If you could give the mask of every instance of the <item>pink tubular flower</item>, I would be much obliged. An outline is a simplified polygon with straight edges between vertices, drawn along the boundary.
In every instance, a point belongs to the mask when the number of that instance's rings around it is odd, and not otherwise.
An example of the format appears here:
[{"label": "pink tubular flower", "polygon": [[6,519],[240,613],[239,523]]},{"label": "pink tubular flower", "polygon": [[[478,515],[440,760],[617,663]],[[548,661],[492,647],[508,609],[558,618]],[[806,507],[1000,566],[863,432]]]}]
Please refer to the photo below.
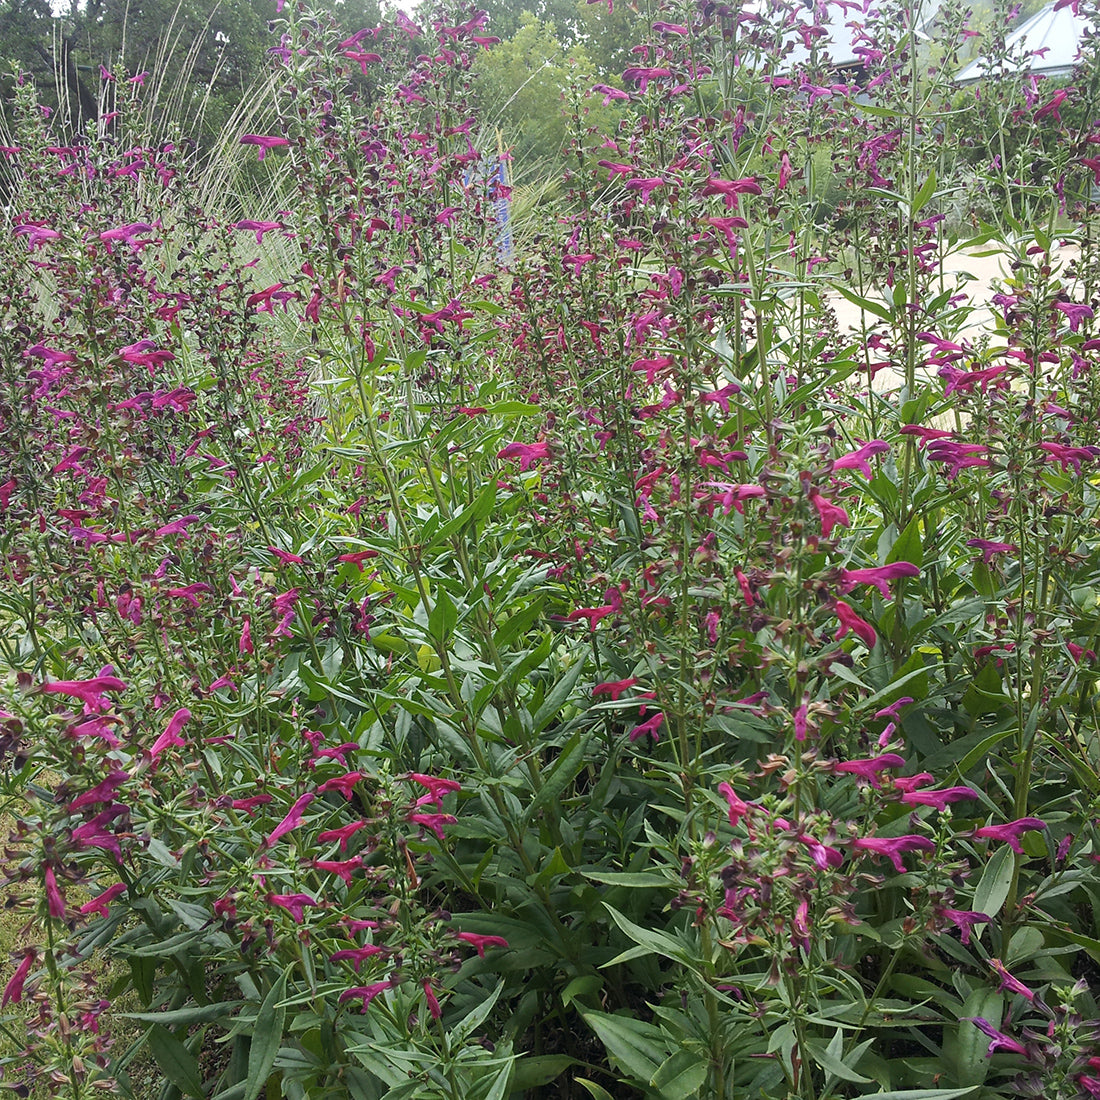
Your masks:
[{"label": "pink tubular flower", "polygon": [[868,442],[855,451],[835,459],[833,463],[833,470],[857,468],[870,480],[872,473],[868,458],[890,451],[889,444],[883,440],[876,439]]},{"label": "pink tubular flower", "polygon": [[42,685],[40,689],[43,693],[52,693],[68,695],[81,699],[85,704],[95,705],[105,692],[112,691],[121,692],[126,690],[127,685],[114,675],[101,675],[85,681],[56,681]]},{"label": "pink tubular flower", "polygon": [[884,770],[904,767],[905,759],[896,753],[889,753],[872,758],[861,759],[834,764],[834,771],[844,773],[853,774],[869,783],[872,787],[879,789],[878,773]]},{"label": "pink tubular flower", "polygon": [[330,790],[339,790],[350,801],[355,785],[365,776],[362,771],[356,770],[348,772],[341,776],[334,777],[327,780],[318,788],[317,793],[324,793]]},{"label": "pink tubular flower", "polygon": [[350,988],[341,993],[338,999],[341,1004],[351,1000],[360,999],[362,1003],[361,1013],[365,1015],[372,1000],[387,989],[392,987],[391,980],[385,979],[367,986]]},{"label": "pink tubular flower", "polygon": [[497,935],[484,935],[468,932],[456,932],[457,938],[475,947],[480,958],[484,958],[486,947],[509,947],[508,941]]},{"label": "pink tubular flower", "polygon": [[1026,1058],[1030,1057],[1025,1047],[1021,1044],[993,1027],[988,1021],[981,1017],[964,1017],[963,1019],[973,1023],[980,1030],[991,1039],[987,1052],[987,1057],[999,1052],[1012,1053]]},{"label": "pink tubular flower", "polygon": [[1035,993],[1011,974],[1000,960],[995,958],[990,960],[990,966],[1000,979],[999,991],[1005,991],[1022,996],[1030,1002],[1034,1001]]},{"label": "pink tubular flower", "polygon": [[256,235],[257,244],[262,244],[262,240],[265,233],[279,230],[283,228],[282,224],[278,222],[266,221],[258,221],[249,219],[245,219],[235,223],[234,228],[241,230],[254,231]]},{"label": "pink tubular flower", "polygon": [[427,979],[422,982],[422,986],[425,994],[426,1001],[431,1017],[435,1020],[441,1019],[441,1008],[438,1000],[433,990],[431,980]]},{"label": "pink tubular flower", "polygon": [[974,538],[967,541],[966,545],[982,550],[982,563],[989,564],[995,554],[1004,553],[1016,553],[1018,549],[1016,545],[1008,543],[992,541],[980,538]]},{"label": "pink tubular flower", "polygon": [[362,857],[358,855],[349,859],[341,861],[334,861],[316,860],[310,861],[308,865],[318,870],[338,876],[346,885],[350,886],[355,871],[361,869],[363,865]]},{"label": "pink tubular flower", "polygon": [[2,998],[0,998],[0,1008],[5,1007],[10,1003],[19,1003],[22,999],[25,982],[37,958],[37,949],[33,947],[26,947],[23,952],[23,958],[5,987]]},{"label": "pink tubular flower", "polygon": [[890,859],[899,875],[905,871],[901,858],[901,854],[912,851],[935,851],[935,844],[930,839],[915,835],[906,835],[892,838],[880,837],[857,838],[853,843],[853,849],[870,852],[877,856],[884,856]]},{"label": "pink tubular flower", "polygon": [[609,695],[613,701],[617,701],[624,691],[636,685],[638,682],[636,678],[622,679],[624,680],[603,682],[593,686],[592,691],[592,696],[605,695]]},{"label": "pink tubular flower", "polygon": [[267,804],[274,800],[271,794],[264,793],[248,797],[232,800],[231,805],[233,809],[247,813],[251,816],[255,810],[259,806]]},{"label": "pink tubular flower", "polygon": [[638,358],[632,364],[631,369],[636,372],[645,371],[647,385],[654,385],[659,374],[672,368],[675,362],[672,356],[661,356],[652,358]]},{"label": "pink tubular flower", "polygon": [[888,599],[890,594],[887,582],[904,577],[917,577],[920,572],[919,567],[907,562],[897,562],[882,566],[850,570],[842,569],[840,577],[840,592],[846,594],[859,584],[871,585],[877,588],[884,599]]},{"label": "pink tubular flower", "polygon": [[268,151],[274,148],[289,146],[289,141],[285,137],[247,134],[240,138],[240,144],[258,146],[258,158],[261,162]]},{"label": "pink tubular flower", "polygon": [[127,889],[126,883],[117,883],[101,893],[91,900],[80,907],[79,912],[83,915],[97,914],[105,919],[109,914],[109,904],[123,894]]},{"label": "pink tubular flower", "polygon": [[419,773],[410,773],[408,778],[426,789],[430,793],[417,801],[417,806],[429,802],[441,807],[443,803],[443,798],[445,794],[461,790],[461,783],[455,780],[435,777]]},{"label": "pink tubular flower", "polygon": [[304,811],[316,797],[315,793],[307,792],[297,799],[290,810],[279,824],[265,840],[265,846],[270,847],[283,836],[299,826],[302,822]]},{"label": "pink tubular flower", "polygon": [[334,841],[339,841],[341,850],[346,852],[349,839],[354,833],[367,826],[366,820],[357,820],[339,828],[318,833],[318,840],[323,843]]},{"label": "pink tubular flower", "polygon": [[179,731],[192,715],[187,708],[181,708],[176,711],[165,730],[156,740],[150,750],[151,757],[155,759],[160,753],[170,746],[183,747],[186,743],[183,738],[179,736]]},{"label": "pink tubular flower", "polygon": [[339,950],[328,957],[330,961],[345,959],[351,961],[354,969],[358,973],[361,965],[366,960],[383,952],[383,947],[373,944],[368,944],[359,948]]},{"label": "pink tubular flower", "polygon": [[843,507],[834,504],[818,492],[814,492],[809,499],[819,514],[823,537],[830,537],[833,527],[838,524],[844,527],[848,527],[850,522],[847,512]]},{"label": "pink tubular flower", "polygon": [[1042,820],[1032,817],[1025,817],[1001,825],[987,826],[976,829],[973,835],[978,838],[995,840],[1007,843],[1012,850],[1018,854],[1024,854],[1020,842],[1020,836],[1023,832],[1042,830],[1048,826]]},{"label": "pink tubular flower", "polygon": [[634,743],[641,737],[648,734],[652,737],[654,742],[659,741],[659,735],[657,731],[664,720],[664,714],[661,712],[657,712],[648,719],[635,727],[631,732],[629,736],[630,743]]},{"label": "pink tubular flower", "polygon": [[536,460],[550,458],[549,444],[544,441],[533,444],[526,444],[514,442],[507,445],[496,455],[499,460],[519,459],[521,472],[526,471]]},{"label": "pink tubular flower", "polygon": [[755,178],[747,177],[734,180],[728,180],[712,177],[704,186],[701,192],[702,196],[721,195],[724,199],[727,208],[736,208],[738,201],[738,196],[746,194],[753,195],[760,195],[763,191]]},{"label": "pink tubular flower", "polygon": [[959,801],[977,799],[980,795],[971,788],[964,786],[956,786],[941,790],[915,790],[906,792],[902,795],[901,804],[909,806],[931,806],[941,812],[947,805]]},{"label": "pink tubular flower", "polygon": [[304,908],[308,906],[315,906],[319,904],[314,898],[302,893],[295,894],[269,894],[266,900],[271,904],[282,908],[289,912],[296,924],[303,923]]},{"label": "pink tubular flower", "polygon": [[44,882],[48,913],[51,918],[63,919],[66,915],[66,902],[59,888],[54,870],[47,864],[44,870]]},{"label": "pink tubular flower", "polygon": [[963,946],[969,946],[971,939],[974,924],[991,922],[992,918],[985,913],[973,911],[962,911],[949,908],[945,908],[940,912],[959,929],[961,936],[961,942]]},{"label": "pink tubular flower", "polygon": [[840,628],[836,635],[837,640],[841,639],[850,631],[856,634],[868,648],[872,650],[877,640],[877,635],[871,624],[864,620],[844,601],[838,600],[835,603],[835,610],[840,623]]},{"label": "pink tubular flower", "polygon": [[427,813],[413,812],[408,815],[409,822],[431,830],[440,841],[445,840],[442,825],[452,824],[457,820],[454,815],[441,813]]},{"label": "pink tubular flower", "polygon": [[807,834],[800,834],[796,839],[807,847],[814,863],[819,869],[824,870],[831,868],[839,867],[843,861],[843,854],[836,849]]},{"label": "pink tubular flower", "polygon": [[750,803],[744,802],[736,793],[728,782],[723,782],[718,785],[718,790],[727,800],[730,825],[736,827],[742,817],[747,815],[754,806]]},{"label": "pink tubular flower", "polygon": [[251,635],[251,626],[250,619],[246,618],[243,623],[239,640],[238,649],[239,653],[243,655],[247,654],[250,655],[254,653],[254,646]]}]

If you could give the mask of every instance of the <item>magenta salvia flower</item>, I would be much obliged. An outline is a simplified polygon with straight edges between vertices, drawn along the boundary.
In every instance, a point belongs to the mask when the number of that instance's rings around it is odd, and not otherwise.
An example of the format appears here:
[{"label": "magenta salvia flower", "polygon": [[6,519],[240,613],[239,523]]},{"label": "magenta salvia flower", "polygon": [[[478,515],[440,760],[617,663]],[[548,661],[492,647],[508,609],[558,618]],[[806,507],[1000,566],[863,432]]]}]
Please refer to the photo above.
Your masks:
[{"label": "magenta salvia flower", "polygon": [[807,834],[800,834],[795,838],[807,847],[810,852],[812,860],[817,867],[823,870],[840,866],[843,861],[843,854],[838,850]]},{"label": "magenta salvia flower", "polygon": [[850,524],[848,514],[844,508],[834,504],[818,492],[812,492],[810,499],[820,518],[823,537],[829,538],[834,527],[838,524],[847,528]]},{"label": "magenta salvia flower", "polygon": [[1100,448],[1089,446],[1069,446],[1051,442],[1040,443],[1040,448],[1060,464],[1063,472],[1072,467],[1075,474],[1080,475],[1082,462],[1093,462],[1100,453]]},{"label": "magenta salvia flower", "polygon": [[864,643],[868,649],[872,649],[877,641],[877,635],[872,625],[862,618],[844,601],[839,600],[835,601],[835,610],[841,626],[836,635],[837,640],[843,637],[850,631],[856,634]]},{"label": "magenta salvia flower", "polygon": [[288,146],[290,142],[285,137],[249,134],[240,137],[240,144],[258,146],[258,159],[262,161],[268,151],[274,148]]},{"label": "magenta salvia flower", "polygon": [[97,914],[105,919],[109,914],[109,904],[123,894],[127,889],[126,883],[117,883],[98,895],[90,901],[81,906],[79,910],[81,914],[86,915]]},{"label": "magenta salvia flower", "polygon": [[931,839],[915,835],[905,835],[898,837],[868,837],[856,839],[853,843],[853,848],[889,858],[899,874],[904,873],[905,869],[901,859],[901,854],[913,851],[935,851],[935,845]]},{"label": "magenta salvia flower", "polygon": [[349,838],[359,830],[365,828],[367,824],[365,820],[357,820],[339,828],[318,833],[318,840],[323,843],[327,843],[331,841],[339,841],[341,850],[347,852]]},{"label": "magenta salvia flower", "polygon": [[550,458],[549,444],[545,441],[532,444],[526,444],[515,442],[508,444],[496,455],[499,460],[505,460],[519,458],[521,472],[527,470],[536,460]]},{"label": "magenta salvia flower", "polygon": [[736,208],[739,195],[758,195],[762,193],[761,188],[754,177],[746,177],[734,180],[728,180],[716,177],[712,177],[704,186],[701,192],[701,196],[721,195],[724,199],[727,208]]},{"label": "magenta salvia flower", "polygon": [[0,1007],[5,1007],[10,1003],[19,1003],[22,999],[25,982],[37,958],[37,949],[33,947],[27,947],[22,952],[23,958],[5,987],[2,998],[0,998]]},{"label": "magenta salvia flower", "polygon": [[422,983],[426,1001],[431,1017],[435,1020],[440,1020],[442,1012],[440,1004],[433,990],[431,980],[426,978]]},{"label": "magenta salvia flower", "polygon": [[312,897],[303,893],[294,894],[273,894],[267,895],[267,901],[271,904],[282,908],[289,912],[296,924],[302,924],[304,915],[304,908],[308,906],[316,906],[320,904]]},{"label": "magenta salvia flower", "polygon": [[163,751],[170,746],[181,747],[185,745],[184,739],[178,735],[182,727],[191,717],[190,711],[186,708],[181,708],[176,711],[165,730],[156,740],[150,750],[150,754],[154,759]]},{"label": "magenta salvia flower", "polygon": [[430,802],[442,807],[444,794],[460,791],[462,786],[458,781],[417,773],[410,773],[408,778],[426,789],[430,793],[417,800],[417,806]]},{"label": "magenta salvia flower", "polygon": [[304,812],[316,797],[315,793],[307,792],[298,798],[284,818],[266,839],[265,846],[270,847],[283,836],[299,826],[302,822]]},{"label": "magenta salvia flower", "polygon": [[880,788],[878,773],[884,770],[904,767],[905,759],[896,753],[888,753],[873,758],[861,759],[834,764],[834,770],[843,773],[853,774],[867,782],[876,789]]},{"label": "magenta salvia flower", "polygon": [[360,999],[362,1003],[361,1013],[365,1015],[372,1000],[388,988],[392,988],[392,983],[388,978],[367,986],[350,988],[339,995],[339,1003],[344,1003],[350,1000]]},{"label": "magenta salvia flower", "polygon": [[835,459],[833,463],[833,469],[860,469],[869,480],[873,474],[868,460],[873,456],[890,451],[889,444],[883,440],[876,439],[870,441],[854,451]]},{"label": "magenta salvia flower", "polygon": [[1011,1053],[1019,1055],[1025,1058],[1029,1058],[1028,1052],[1024,1046],[995,1028],[988,1021],[981,1017],[964,1017],[963,1019],[973,1023],[987,1036],[992,1040],[987,1048],[987,1057],[999,1052]]},{"label": "magenta salvia flower", "polygon": [[1018,549],[1015,544],[993,541],[980,538],[974,538],[967,541],[966,545],[972,547],[980,549],[982,553],[982,559],[985,564],[989,564],[993,556],[1000,553],[1016,553]]},{"label": "magenta salvia flower", "polygon": [[361,869],[363,865],[363,858],[357,855],[349,859],[338,861],[315,860],[309,861],[308,865],[318,870],[338,876],[346,885],[350,886],[355,872]]},{"label": "magenta salvia flower", "polygon": [[40,689],[43,693],[52,693],[69,695],[80,699],[87,704],[96,704],[107,691],[121,692],[126,690],[127,685],[117,677],[112,675],[101,675],[86,681],[55,681],[42,685]]},{"label": "magenta salvia flower", "polygon": [[58,885],[53,868],[47,864],[44,870],[44,882],[48,913],[51,917],[62,919],[66,916],[66,903]]},{"label": "magenta salvia flower", "polygon": [[973,835],[978,838],[995,840],[1006,842],[1014,852],[1022,855],[1023,851],[1019,838],[1023,832],[1043,830],[1047,827],[1045,822],[1037,818],[1031,817],[1025,817],[1000,825],[987,826],[976,829]]},{"label": "magenta salvia flower", "polygon": [[1011,974],[1000,960],[995,958],[990,960],[990,966],[1000,979],[999,991],[1005,991],[1022,996],[1030,1002],[1034,1002],[1035,993]]},{"label": "magenta salvia flower", "polygon": [[949,804],[958,801],[976,799],[980,796],[971,788],[964,786],[955,787],[939,790],[916,790],[905,792],[902,796],[901,801],[903,805],[914,806],[931,806],[941,811]]},{"label": "magenta salvia flower", "polygon": [[957,910],[949,908],[945,908],[940,912],[960,930],[961,942],[965,947],[970,944],[974,925],[981,923],[989,923],[993,919],[988,915],[982,912]]},{"label": "magenta salvia flower", "polygon": [[254,221],[250,218],[247,218],[234,224],[233,228],[250,230],[256,234],[256,244],[264,244],[264,233],[271,233],[278,229],[283,229],[283,223],[276,221]]},{"label": "magenta salvia flower", "polygon": [[1089,305],[1060,301],[1053,304],[1053,308],[1063,313],[1066,317],[1072,332],[1078,332],[1082,320],[1091,319],[1094,315],[1094,311]]},{"label": "magenta salvia flower", "polygon": [[350,801],[355,786],[364,776],[363,771],[355,770],[326,780],[317,790],[318,795],[331,790],[338,790]]},{"label": "magenta salvia flower", "polygon": [[602,695],[609,695],[613,701],[617,701],[623,692],[636,685],[639,681],[635,678],[630,678],[617,681],[610,681],[597,684],[593,686],[592,691],[593,696]]},{"label": "magenta salvia flower", "polygon": [[363,962],[372,957],[383,953],[383,947],[373,944],[368,944],[359,948],[339,950],[329,956],[330,962],[345,959],[351,961],[357,974]]},{"label": "magenta salvia flower", "polygon": [[897,562],[882,566],[849,570],[843,568],[840,575],[840,592],[845,594],[860,584],[872,585],[878,588],[883,598],[889,598],[888,582],[903,577],[916,577],[921,572],[917,566],[907,562]]},{"label": "magenta salvia flower", "polygon": [[631,367],[633,371],[639,372],[645,371],[647,385],[654,385],[659,374],[672,368],[675,360],[670,356],[660,356],[652,358],[640,358],[634,361]]},{"label": "magenta salvia flower", "polygon": [[718,791],[724,795],[728,804],[729,819],[731,826],[736,826],[743,816],[747,815],[752,808],[754,804],[744,802],[736,793],[728,782],[721,782],[718,787]]},{"label": "magenta salvia flower", "polygon": [[454,815],[442,813],[431,813],[413,812],[408,815],[408,820],[412,823],[431,830],[440,841],[445,840],[442,825],[452,824],[457,820]]},{"label": "magenta salvia flower", "polygon": [[640,92],[644,94],[650,81],[668,78],[672,75],[668,68],[658,67],[635,67],[624,70],[622,77],[624,82],[638,84]]},{"label": "magenta salvia flower", "polygon": [[487,947],[509,947],[508,941],[497,935],[485,935],[468,932],[455,932],[457,938],[475,947],[479,956],[483,958]]},{"label": "magenta salvia flower", "polygon": [[652,737],[654,742],[659,741],[659,735],[657,731],[664,720],[664,714],[661,712],[657,712],[648,719],[635,727],[631,732],[628,739],[633,743],[643,736],[647,734]]}]

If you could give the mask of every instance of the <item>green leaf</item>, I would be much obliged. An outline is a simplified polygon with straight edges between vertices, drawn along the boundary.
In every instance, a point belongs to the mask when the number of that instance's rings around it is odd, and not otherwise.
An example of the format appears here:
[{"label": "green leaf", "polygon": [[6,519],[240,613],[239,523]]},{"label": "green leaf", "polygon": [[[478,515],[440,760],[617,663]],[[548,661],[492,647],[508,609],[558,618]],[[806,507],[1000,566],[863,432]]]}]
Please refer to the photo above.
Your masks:
[{"label": "green leaf", "polygon": [[271,1074],[275,1059],[282,1043],[287,1008],[279,1003],[285,999],[287,983],[293,963],[272,986],[259,1009],[251,1039],[245,1096],[246,1100],[256,1100]]},{"label": "green leaf", "polygon": [[[844,1033],[842,1028],[837,1028],[833,1038],[827,1046],[812,1040],[808,1042],[809,1049],[818,1065],[828,1073],[839,1079],[860,1084],[871,1083],[872,1079],[858,1073],[846,1063],[843,1057],[843,1041]],[[858,1060],[859,1048],[853,1054],[853,1060]]]},{"label": "green leaf", "polygon": [[931,1089],[893,1090],[864,1095],[863,1100],[954,1100],[974,1092],[979,1086],[969,1086],[969,1087],[949,1089]]},{"label": "green leaf", "polygon": [[458,621],[458,610],[444,588],[440,586],[437,591],[434,606],[429,616],[428,627],[430,637],[435,641],[441,644],[445,644],[453,632]]},{"label": "green leaf", "polygon": [[534,821],[542,810],[552,805],[560,805],[560,798],[564,791],[584,767],[589,743],[593,735],[590,731],[582,731],[578,730],[569,738],[558,757],[551,766],[529,807],[525,816],[527,822]]},{"label": "green leaf", "polygon": [[465,1041],[488,1016],[498,999],[504,987],[504,979],[501,979],[493,993],[479,1003],[459,1022],[451,1028],[451,1042],[456,1045]]},{"label": "green leaf", "polygon": [[996,852],[987,865],[976,889],[972,906],[973,910],[995,918],[1000,911],[1008,895],[1015,866],[1012,849],[1005,845]]},{"label": "green leaf", "polygon": [[928,177],[917,193],[914,197],[911,209],[911,215],[914,217],[924,208],[934,195],[936,187],[937,181],[935,170],[932,169]]},{"label": "green leaf", "polygon": [[554,686],[534,715],[532,721],[533,733],[539,733],[557,716],[571,695],[585,667],[585,661],[577,659]]},{"label": "green leaf", "polygon": [[708,1064],[698,1053],[686,1050],[680,1050],[671,1055],[658,1069],[649,1084],[657,1089],[665,1100],[688,1100],[689,1097],[696,1096],[707,1078]]},{"label": "green leaf", "polygon": [[587,1079],[581,1078],[576,1078],[576,1082],[584,1087],[595,1100],[614,1100],[614,1097],[601,1086]]},{"label": "green leaf", "polygon": [[189,1097],[201,1100],[205,1097],[201,1073],[197,1059],[184,1045],[162,1026],[154,1025],[148,1033],[147,1042],[150,1052],[167,1079]]},{"label": "green leaf", "polygon": [[124,1017],[166,1027],[173,1027],[214,1021],[229,1017],[232,1013],[233,1009],[242,1005],[244,1001],[235,1001],[157,1012],[119,1013]]},{"label": "green leaf", "polygon": [[923,564],[923,542],[920,527],[920,518],[915,516],[896,540],[886,558],[886,565],[902,562],[907,562],[920,568]]},{"label": "green leaf", "polygon": [[567,1055],[540,1055],[520,1058],[515,1064],[511,1084],[512,1092],[521,1092],[545,1085],[554,1080],[572,1065],[576,1064],[575,1060]]},{"label": "green leaf", "polygon": [[665,1037],[658,1027],[632,1017],[616,1016],[594,1011],[582,1012],[582,1017],[597,1035],[611,1057],[638,1083],[649,1083],[661,1064],[655,1059],[654,1054],[662,1054],[666,1043]]},{"label": "green leaf", "polygon": [[850,302],[864,311],[872,314],[884,320],[890,321],[893,316],[893,312],[882,304],[860,296],[846,286],[834,284],[834,289]]},{"label": "green leaf", "polygon": [[[617,925],[642,951],[635,950],[629,953],[631,958],[643,953],[657,954],[694,969],[698,969],[698,963],[683,944],[666,933],[640,926],[631,921],[605,902],[604,906],[611,915]],[[607,968],[625,957],[621,956],[602,965]]]},{"label": "green leaf", "polygon": [[647,888],[658,887],[671,888],[676,885],[667,878],[659,874],[651,872],[609,872],[583,871],[584,877],[603,884],[631,888]]}]

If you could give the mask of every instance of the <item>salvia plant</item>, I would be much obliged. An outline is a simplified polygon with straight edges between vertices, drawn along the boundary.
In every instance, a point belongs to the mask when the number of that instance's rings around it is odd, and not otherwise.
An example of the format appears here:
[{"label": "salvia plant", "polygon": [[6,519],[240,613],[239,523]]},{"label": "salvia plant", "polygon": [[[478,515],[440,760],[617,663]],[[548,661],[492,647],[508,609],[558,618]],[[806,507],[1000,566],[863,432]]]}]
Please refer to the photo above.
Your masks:
[{"label": "salvia plant", "polygon": [[[631,66],[605,83],[561,89],[572,133],[568,169],[541,223],[507,235],[508,181],[471,102],[473,59],[495,39],[478,9],[395,12],[378,28],[344,28],[291,0],[272,13],[277,122],[237,140],[268,185],[213,188],[185,140],[150,139],[141,121],[144,75],[103,71],[117,115],[88,134],[61,137],[26,80],[17,87],[0,279],[0,635],[5,907],[12,917],[2,996],[1,1085],[14,1095],[215,1100],[558,1097],[901,1098],[1100,1097],[1097,650],[1100,646],[1097,329],[1100,74],[1091,33],[1068,81],[1032,77],[999,29],[986,33],[989,79],[955,85],[972,15],[948,3],[936,15],[893,1],[848,11],[859,69],[833,65],[827,6],[682,3],[654,9]],[[998,255],[1002,272],[987,306],[949,258]],[[593,104],[617,111],[613,132],[589,124]]]}]

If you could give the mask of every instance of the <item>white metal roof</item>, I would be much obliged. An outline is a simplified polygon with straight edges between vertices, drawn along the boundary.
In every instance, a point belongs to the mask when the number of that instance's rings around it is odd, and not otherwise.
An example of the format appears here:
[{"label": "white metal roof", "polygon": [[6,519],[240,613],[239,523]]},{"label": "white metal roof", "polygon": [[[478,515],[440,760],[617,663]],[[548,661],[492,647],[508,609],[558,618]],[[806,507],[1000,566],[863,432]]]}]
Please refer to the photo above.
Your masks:
[{"label": "white metal roof", "polygon": [[1051,76],[1068,75],[1075,65],[1081,41],[1086,31],[1092,29],[1089,21],[1074,14],[1069,6],[1056,10],[1053,1],[1024,23],[1006,39],[1012,59],[1003,64],[986,58],[978,58],[961,69],[955,78],[958,83],[966,83],[1000,73],[1033,73]]}]

